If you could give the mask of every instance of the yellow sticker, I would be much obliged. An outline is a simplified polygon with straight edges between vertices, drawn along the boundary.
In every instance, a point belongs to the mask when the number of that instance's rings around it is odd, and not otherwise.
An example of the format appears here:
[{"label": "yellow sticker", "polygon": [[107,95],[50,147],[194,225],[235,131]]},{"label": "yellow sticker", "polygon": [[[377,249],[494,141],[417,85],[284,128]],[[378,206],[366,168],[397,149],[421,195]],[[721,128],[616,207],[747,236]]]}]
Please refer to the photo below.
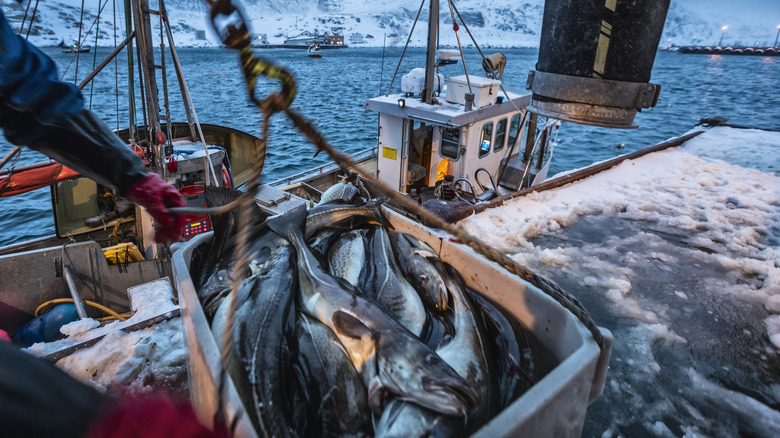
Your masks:
[{"label": "yellow sticker", "polygon": [[387,147],[383,147],[382,154],[383,158],[389,158],[387,159],[397,160],[397,149]]}]

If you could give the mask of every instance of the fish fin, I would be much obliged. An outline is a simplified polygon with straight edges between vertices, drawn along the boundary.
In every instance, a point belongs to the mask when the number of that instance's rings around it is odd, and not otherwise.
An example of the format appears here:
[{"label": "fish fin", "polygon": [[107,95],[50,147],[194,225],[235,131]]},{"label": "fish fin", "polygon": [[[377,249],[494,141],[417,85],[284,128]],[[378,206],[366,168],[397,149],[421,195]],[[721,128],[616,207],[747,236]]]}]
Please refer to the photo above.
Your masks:
[{"label": "fish fin", "polygon": [[267,226],[273,231],[279,235],[292,242],[292,237],[296,230],[301,233],[302,226],[305,222],[307,214],[307,210],[305,204],[302,204],[280,215],[269,218],[266,222]]},{"label": "fish fin", "polygon": [[370,328],[357,318],[343,311],[338,310],[333,313],[332,320],[334,327],[340,334],[357,339],[360,339],[367,335],[374,337],[374,335]]}]

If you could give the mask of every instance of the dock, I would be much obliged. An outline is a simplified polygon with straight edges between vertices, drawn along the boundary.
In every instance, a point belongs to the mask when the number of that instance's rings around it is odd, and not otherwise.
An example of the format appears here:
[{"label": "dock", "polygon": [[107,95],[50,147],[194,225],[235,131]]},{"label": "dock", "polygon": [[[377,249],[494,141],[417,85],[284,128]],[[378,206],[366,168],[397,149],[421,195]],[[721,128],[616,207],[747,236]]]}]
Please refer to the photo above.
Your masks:
[{"label": "dock", "polygon": [[696,54],[719,55],[752,56],[780,56],[780,47],[741,46],[682,46],[676,51],[681,54]]}]

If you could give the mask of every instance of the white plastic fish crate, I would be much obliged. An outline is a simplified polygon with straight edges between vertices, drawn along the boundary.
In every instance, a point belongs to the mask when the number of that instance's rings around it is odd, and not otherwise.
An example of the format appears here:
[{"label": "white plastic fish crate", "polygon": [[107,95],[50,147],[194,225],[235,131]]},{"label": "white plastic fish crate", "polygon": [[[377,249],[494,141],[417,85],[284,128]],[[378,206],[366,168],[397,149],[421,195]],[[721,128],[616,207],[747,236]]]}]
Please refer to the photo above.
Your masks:
[{"label": "white plastic fish crate", "polygon": [[[447,236],[416,223],[385,208],[384,212],[395,229],[409,234],[429,244],[443,261],[451,264],[464,278],[468,286],[497,303],[523,323],[555,357],[559,364],[548,374],[471,436],[488,438],[527,436],[577,437],[581,435],[587,406],[601,395],[604,386],[613,338],[608,330],[600,328],[605,340],[603,352],[599,347],[588,330],[576,317],[540,290],[476,253],[466,246],[450,242]],[[189,273],[189,265],[193,250],[202,243],[209,241],[214,233],[208,232],[193,239],[173,253],[173,272],[178,288],[187,343],[189,375],[192,401],[199,417],[204,424],[211,426],[218,406],[217,383],[221,368],[219,351],[200,303]],[[225,407],[230,420],[239,412],[246,412],[229,375],[226,384]],[[236,437],[257,437],[248,417],[243,413],[234,432]]]}]

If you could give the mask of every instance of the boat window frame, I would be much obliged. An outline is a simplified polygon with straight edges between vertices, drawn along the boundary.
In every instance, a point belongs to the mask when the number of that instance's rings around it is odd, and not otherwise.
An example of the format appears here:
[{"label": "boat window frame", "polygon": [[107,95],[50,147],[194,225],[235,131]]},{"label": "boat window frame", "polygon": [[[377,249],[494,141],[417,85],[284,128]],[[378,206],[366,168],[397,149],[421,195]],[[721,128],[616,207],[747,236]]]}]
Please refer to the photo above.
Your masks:
[{"label": "boat window frame", "polygon": [[[496,152],[502,151],[506,143],[507,137],[507,126],[508,118],[504,117],[497,122],[494,137],[493,151]],[[502,123],[502,121],[504,125],[502,137],[501,141],[498,140],[499,127]]]},{"label": "boat window frame", "polygon": [[[439,130],[440,138],[438,151],[440,156],[446,158],[456,161],[460,158],[461,140],[463,135],[463,131],[462,127],[448,127],[439,125]],[[445,152],[445,146],[453,143],[448,141],[446,135],[444,134],[449,131],[450,132],[457,132],[457,145],[454,156]]]},{"label": "boat window frame", "polygon": [[512,139],[512,123],[517,120],[516,134],[514,135],[514,139],[507,142],[508,145],[513,146],[519,141],[521,140],[522,135],[523,121],[523,117],[522,113],[518,113],[513,115],[509,122],[508,133],[508,139]]},{"label": "boat window frame", "polygon": [[[488,121],[483,124],[480,131],[480,139],[478,145],[478,158],[481,159],[487,157],[490,153],[491,146],[493,142],[494,132],[494,121]],[[488,140],[487,147],[485,147],[485,131],[489,126],[490,134],[489,132],[490,139]]]}]

